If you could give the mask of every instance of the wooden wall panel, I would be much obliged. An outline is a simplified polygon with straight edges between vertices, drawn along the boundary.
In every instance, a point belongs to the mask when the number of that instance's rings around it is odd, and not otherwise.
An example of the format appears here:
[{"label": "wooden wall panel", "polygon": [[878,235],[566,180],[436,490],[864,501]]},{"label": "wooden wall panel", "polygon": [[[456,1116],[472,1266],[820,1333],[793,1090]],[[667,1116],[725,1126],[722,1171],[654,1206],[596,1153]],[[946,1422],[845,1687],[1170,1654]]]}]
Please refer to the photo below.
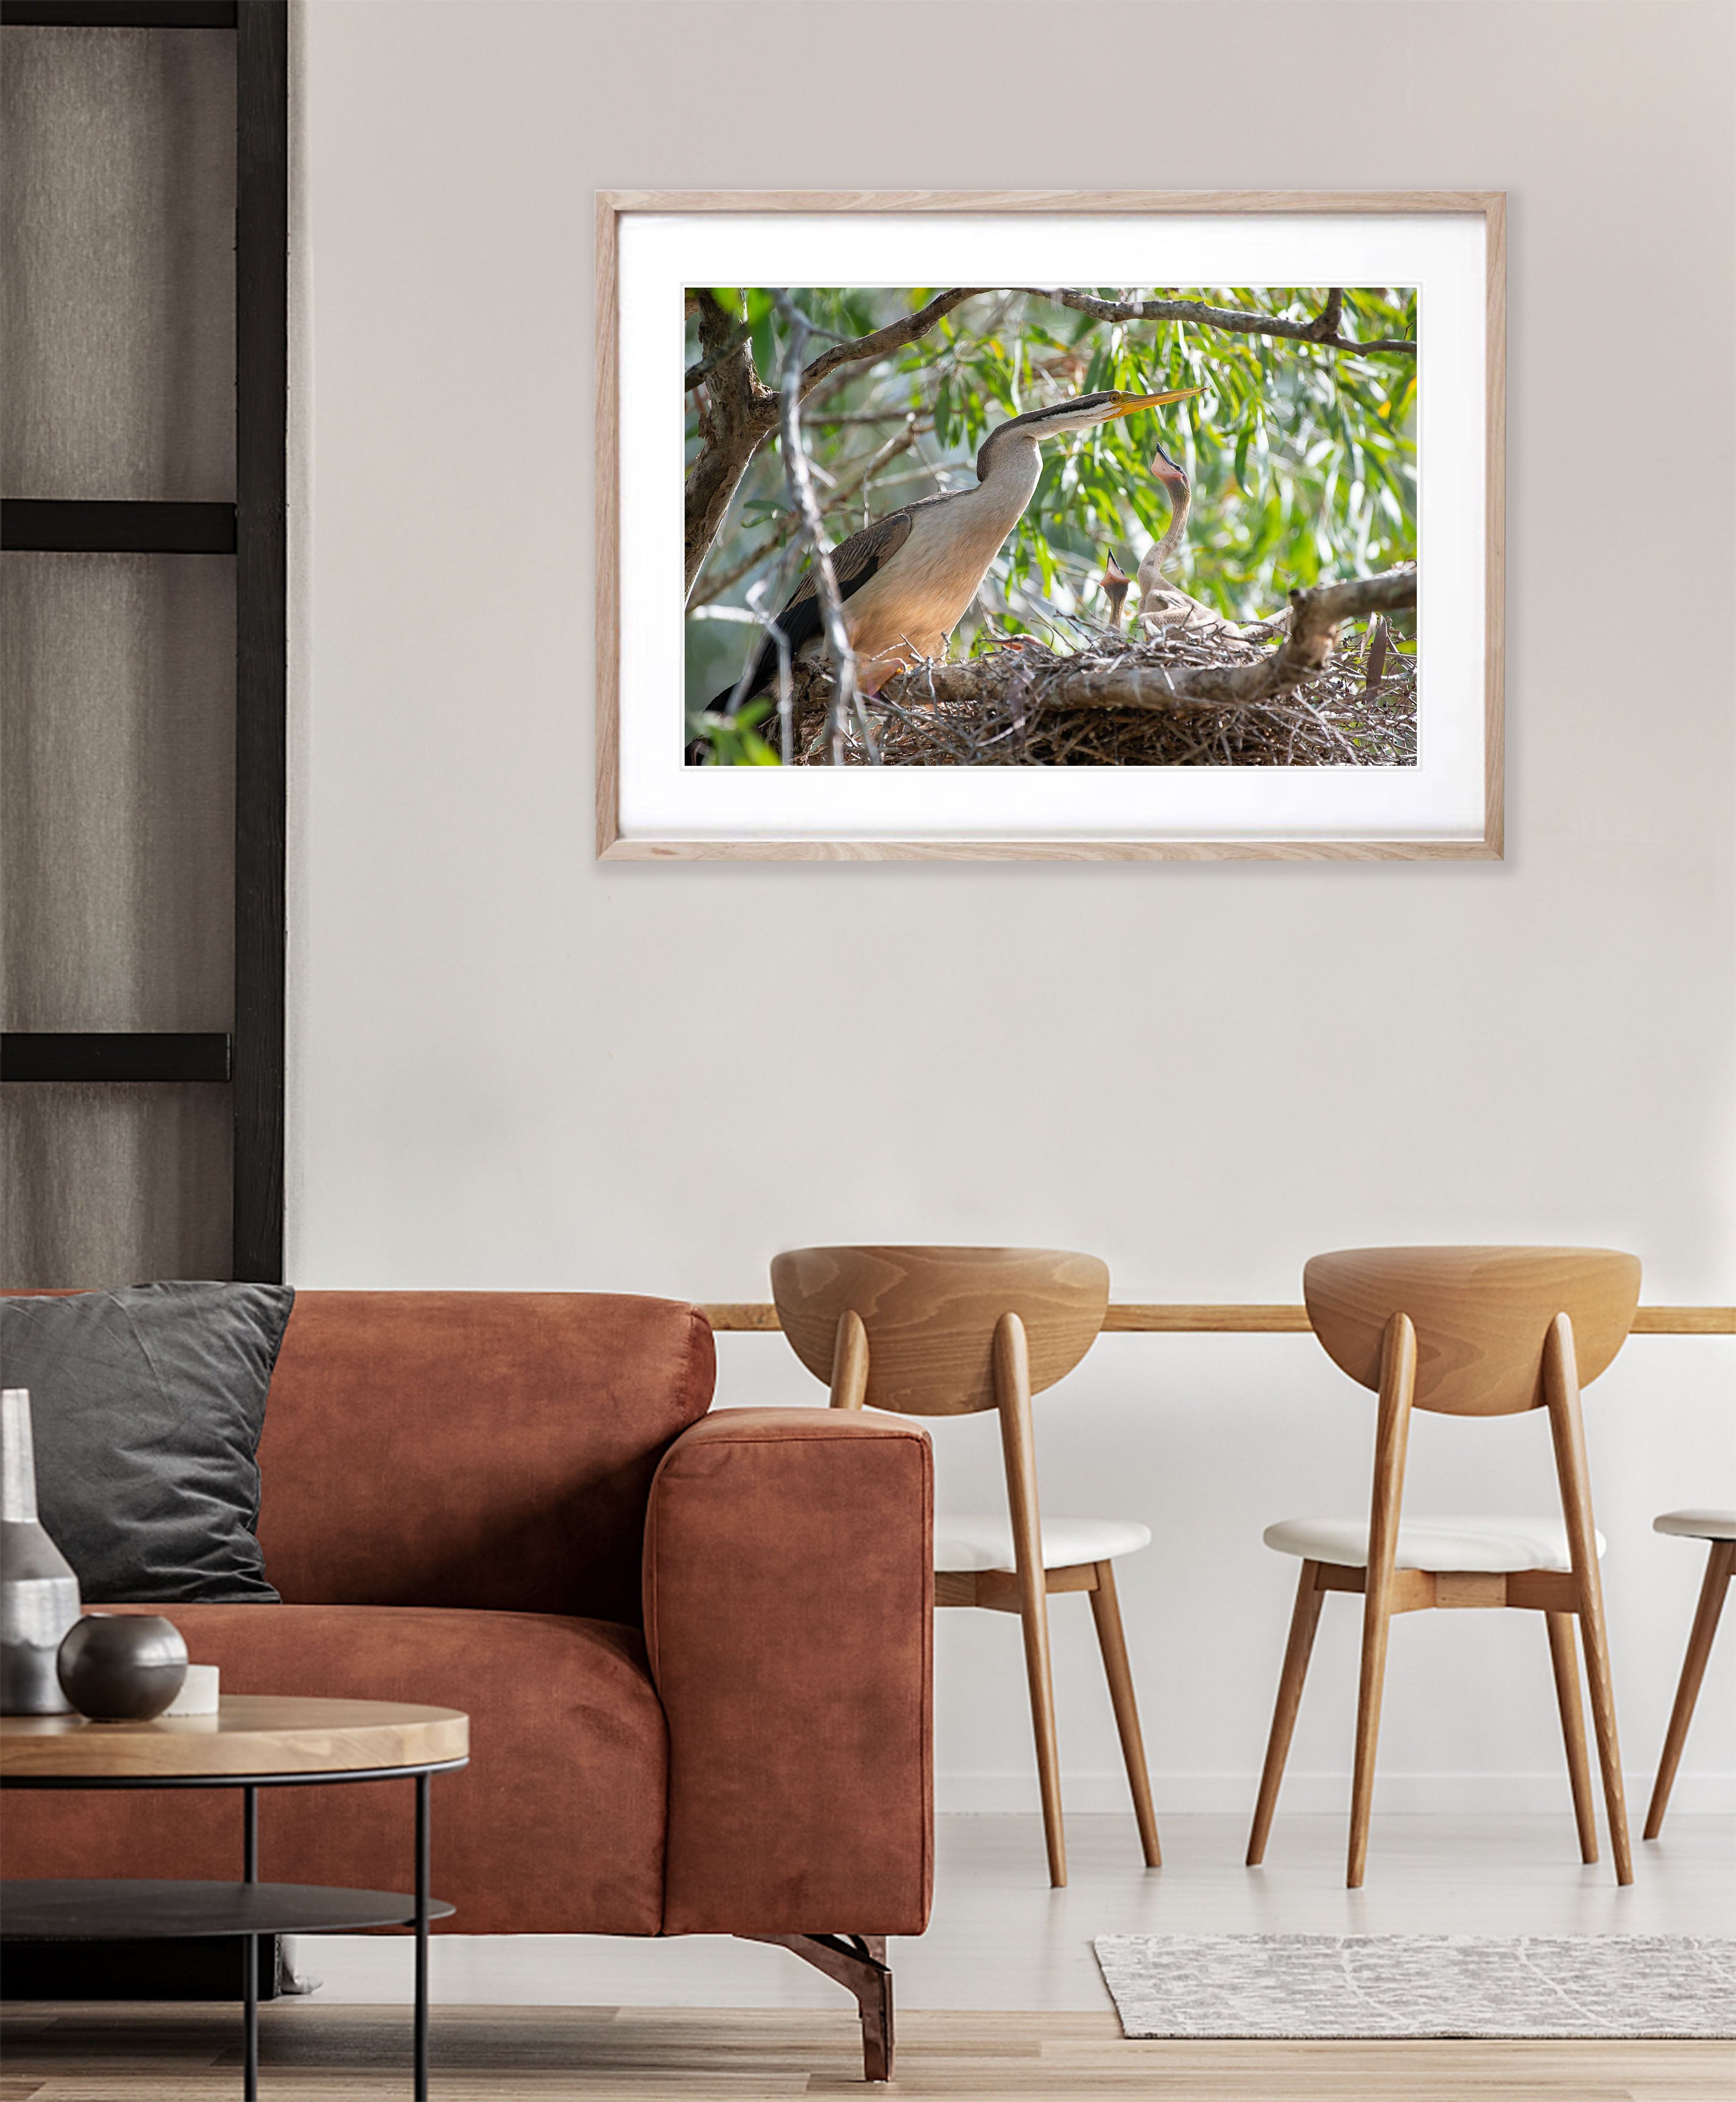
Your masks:
[{"label": "wooden wall panel", "polygon": [[67,555],[10,552],[0,557],[0,686],[5,693],[0,757],[0,1015],[9,1031],[227,1031],[232,1024],[233,939],[234,562],[221,556]]},{"label": "wooden wall panel", "polygon": [[7,379],[0,409],[0,482],[11,497],[226,501],[234,496],[234,361],[235,37],[199,29],[125,30],[8,26],[0,41],[0,192],[6,197],[0,246],[0,364]]},{"label": "wooden wall panel", "polygon": [[229,1274],[230,1236],[231,1103],[227,1086],[210,1084],[134,1085],[10,1083],[0,1090],[0,1154],[4,1157],[7,1202],[0,1207],[0,1279],[15,1287],[103,1287],[162,1278],[221,1278]]}]

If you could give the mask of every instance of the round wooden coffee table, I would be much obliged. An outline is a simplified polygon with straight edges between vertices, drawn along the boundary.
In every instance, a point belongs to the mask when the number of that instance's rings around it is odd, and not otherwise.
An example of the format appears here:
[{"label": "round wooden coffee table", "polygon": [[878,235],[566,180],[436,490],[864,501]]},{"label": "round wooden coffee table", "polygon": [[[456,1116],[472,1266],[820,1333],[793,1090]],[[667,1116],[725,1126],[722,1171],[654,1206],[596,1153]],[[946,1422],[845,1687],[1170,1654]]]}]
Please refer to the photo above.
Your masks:
[{"label": "round wooden coffee table", "polygon": [[[243,1800],[242,1881],[11,1880],[0,1886],[0,1934],[16,1940],[100,1940],[215,1936],[244,1937],[244,2096],[256,2102],[258,2086],[258,1936],[406,1924],[415,1928],[414,2095],[424,2102],[427,2091],[427,1938],[429,1921],[454,1910],[428,1894],[432,1776],[468,1763],[468,1716],[458,1710],[385,1702],[255,1696],[225,1696],[218,1714],[135,1723],[93,1723],[75,1715],[0,1718],[0,1787],[34,1789],[240,1788]],[[258,1789],[407,1779],[416,1780],[414,1895],[258,1881]]]}]

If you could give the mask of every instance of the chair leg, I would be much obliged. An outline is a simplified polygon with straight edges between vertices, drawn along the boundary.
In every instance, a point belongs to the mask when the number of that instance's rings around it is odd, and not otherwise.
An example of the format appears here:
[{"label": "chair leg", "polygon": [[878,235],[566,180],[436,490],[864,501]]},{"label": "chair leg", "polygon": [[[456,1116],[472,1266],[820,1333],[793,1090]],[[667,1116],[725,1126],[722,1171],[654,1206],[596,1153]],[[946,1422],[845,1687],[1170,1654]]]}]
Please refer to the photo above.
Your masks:
[{"label": "chair leg", "polygon": [[1565,1745],[1582,1861],[1589,1865],[1599,1859],[1579,1671],[1574,1647],[1572,1613],[1548,1612],[1544,1615]]},{"label": "chair leg", "polygon": [[1063,1887],[1067,1880],[1056,1718],[1050,1661],[1045,1570],[1043,1558],[1030,1392],[1027,1337],[1017,1314],[1009,1311],[995,1325],[993,1358],[1027,1674],[1052,1887]]},{"label": "chair leg", "polygon": [[1056,1889],[1066,1886],[1067,1876],[1058,1746],[1045,1598],[1040,1594],[1034,1601],[1025,1600],[1021,1613],[1051,1885]]},{"label": "chair leg", "polygon": [[1701,1590],[1644,1828],[1643,1838],[1651,1841],[1658,1836],[1736,1559],[1736,1541],[1721,1541],[1712,1542]]},{"label": "chair leg", "polygon": [[1591,1601],[1580,1616],[1581,1635],[1585,1651],[1587,1678],[1618,1885],[1631,1885],[1633,1875],[1608,1649],[1601,1597]]},{"label": "chair leg", "polygon": [[1365,1875],[1390,1614],[1384,1590],[1377,1591],[1371,1571],[1365,1604],[1355,1748],[1347,1887],[1362,1888]]},{"label": "chair leg", "polygon": [[1318,1563],[1305,1560],[1302,1565],[1247,1856],[1247,1866],[1262,1863],[1286,1760],[1324,1594],[1318,1589]]},{"label": "chair leg", "polygon": [[1148,1867],[1161,1866],[1160,1847],[1141,1730],[1111,1562],[1096,1563],[1096,1587],[1089,1595],[1136,1814],[1145,1863]]},{"label": "chair leg", "polygon": [[1398,1312],[1389,1319],[1384,1338],[1367,1563],[1365,1572],[1364,1612],[1347,1881],[1348,1888],[1361,1888],[1364,1880],[1409,1424],[1414,1396],[1417,1350],[1415,1327],[1407,1315]]},{"label": "chair leg", "polygon": [[1623,1887],[1632,1882],[1632,1869],[1600,1574],[1596,1551],[1571,1320],[1563,1313],[1557,1315],[1545,1338],[1543,1367],[1544,1397],[1548,1407],[1578,1602],[1590,1701],[1601,1767],[1616,1878]]}]

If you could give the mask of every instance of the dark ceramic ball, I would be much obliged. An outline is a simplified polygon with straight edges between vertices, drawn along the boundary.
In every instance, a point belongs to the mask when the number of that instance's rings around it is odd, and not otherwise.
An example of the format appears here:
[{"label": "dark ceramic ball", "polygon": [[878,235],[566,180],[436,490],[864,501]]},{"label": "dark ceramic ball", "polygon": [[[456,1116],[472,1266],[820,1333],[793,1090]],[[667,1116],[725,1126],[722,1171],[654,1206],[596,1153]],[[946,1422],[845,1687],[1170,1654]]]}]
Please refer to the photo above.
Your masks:
[{"label": "dark ceramic ball", "polygon": [[92,1721],[148,1721],[162,1714],[175,1699],[185,1678],[188,1657],[183,1636],[166,1618],[153,1616],[113,1616],[93,1612],[83,1616],[64,1636],[58,1652],[57,1668],[60,1687],[74,1709]]}]

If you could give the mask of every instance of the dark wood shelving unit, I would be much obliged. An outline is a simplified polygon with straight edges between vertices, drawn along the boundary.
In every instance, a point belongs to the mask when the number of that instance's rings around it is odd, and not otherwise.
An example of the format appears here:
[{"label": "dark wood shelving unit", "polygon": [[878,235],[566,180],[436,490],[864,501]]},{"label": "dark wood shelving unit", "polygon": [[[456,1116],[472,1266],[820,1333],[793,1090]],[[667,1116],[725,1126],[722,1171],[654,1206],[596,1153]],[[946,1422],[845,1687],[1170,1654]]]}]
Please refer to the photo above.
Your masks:
[{"label": "dark wood shelving unit", "polygon": [[11,1032],[0,1040],[0,1080],[24,1082],[130,1083],[148,1082],[229,1082],[232,1078],[232,1039],[228,1032]]},{"label": "dark wood shelving unit", "polygon": [[166,503],[95,499],[67,500],[8,498],[0,501],[0,548],[7,551],[234,554],[237,550],[237,507],[231,503],[208,502]]},{"label": "dark wood shelving unit", "polygon": [[0,0],[0,25],[66,27],[236,29],[238,0]]},{"label": "dark wood shelving unit", "polygon": [[282,1279],[286,750],[286,462],[288,326],[288,43],[286,0],[0,0],[0,26],[228,31],[237,38],[236,326],[235,346],[236,486],[234,503],[163,503],[7,497],[0,508],[0,545],[11,551],[227,555],[236,561],[234,953],[233,1028],[228,1032],[8,1032],[0,1044],[0,1077],[9,1082],[221,1082],[232,1088],[232,1277],[274,1282]]},{"label": "dark wood shelving unit", "polygon": [[241,0],[237,7],[237,645],[235,915],[233,1275],[238,1279],[281,1282],[283,1263],[285,974],[286,958],[288,302],[288,53],[286,0]]}]

